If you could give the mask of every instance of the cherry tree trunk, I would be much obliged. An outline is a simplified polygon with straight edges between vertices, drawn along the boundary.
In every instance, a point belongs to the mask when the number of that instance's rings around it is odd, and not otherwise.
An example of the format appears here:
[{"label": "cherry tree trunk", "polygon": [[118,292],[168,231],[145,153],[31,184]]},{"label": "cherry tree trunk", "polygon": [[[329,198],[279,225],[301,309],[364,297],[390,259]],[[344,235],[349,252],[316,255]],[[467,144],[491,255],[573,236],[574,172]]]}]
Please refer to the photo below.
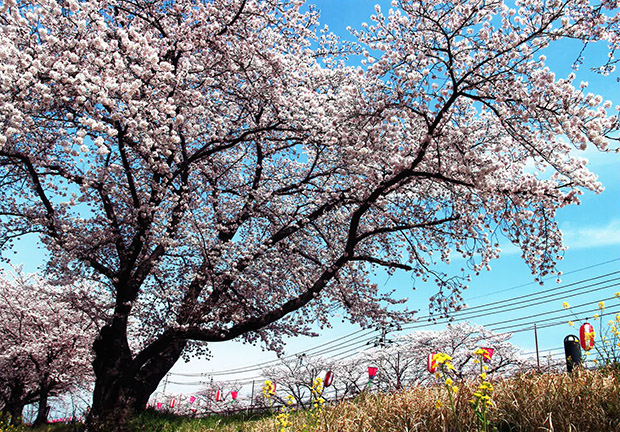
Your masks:
[{"label": "cherry tree trunk", "polygon": [[17,403],[6,406],[6,410],[10,417],[10,421],[11,425],[22,425],[22,413],[25,405],[22,403]]},{"label": "cherry tree trunk", "polygon": [[23,381],[15,380],[11,385],[9,391],[9,395],[5,402],[4,411],[10,416],[10,425],[18,425],[22,424],[22,414],[25,406],[24,389]]},{"label": "cherry tree trunk", "polygon": [[42,425],[47,423],[48,419],[47,417],[48,413],[48,399],[49,393],[48,389],[44,388],[41,390],[37,414],[37,416],[35,420],[33,425],[36,426]]},{"label": "cherry tree trunk", "polygon": [[95,357],[93,365],[96,378],[92,404],[87,420],[86,431],[91,432],[120,432],[126,430],[128,421],[134,416],[145,410],[149,397],[156,389],[159,383],[179,358],[186,344],[186,341],[173,341],[162,351],[137,364],[136,358],[132,357],[131,353],[127,346],[125,338],[110,326],[105,326],[94,345]]}]

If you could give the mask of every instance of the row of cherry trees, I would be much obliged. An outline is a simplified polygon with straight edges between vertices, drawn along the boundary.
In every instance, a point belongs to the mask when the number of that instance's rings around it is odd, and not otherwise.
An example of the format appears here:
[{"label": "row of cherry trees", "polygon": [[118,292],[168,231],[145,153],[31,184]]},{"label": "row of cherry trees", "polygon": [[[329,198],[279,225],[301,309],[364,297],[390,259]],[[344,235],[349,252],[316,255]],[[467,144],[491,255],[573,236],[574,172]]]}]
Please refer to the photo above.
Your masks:
[{"label": "row of cherry trees", "polygon": [[[49,251],[48,274],[68,285],[71,279],[93,279],[112,296],[112,312],[93,343],[95,383],[88,430],[122,431],[131,415],[144,409],[151,393],[181,355],[202,354],[210,343],[238,339],[280,350],[284,336],[313,333],[311,324],[327,325],[334,307],[359,325],[401,323],[413,318],[413,311],[371,281],[376,268],[408,271],[423,280],[436,281],[438,292],[430,298],[433,310],[445,314],[461,305],[461,291],[469,278],[499,256],[499,232],[517,246],[536,277],[552,273],[564,247],[554,216],[559,207],[578,203],[580,193],[603,189],[575,152],[590,147],[605,151],[619,124],[611,103],[588,93],[570,76],[557,76],[546,65],[543,50],[558,40],[572,37],[585,43],[606,38],[614,47],[618,40],[613,1],[597,5],[586,0],[394,0],[388,12],[378,7],[369,24],[351,32],[356,43],[343,43],[319,26],[319,14],[300,0],[6,0],[0,8],[0,245],[6,253],[15,238],[35,232]],[[448,274],[438,270],[440,262],[449,263],[455,254],[469,261]],[[347,54],[362,56],[362,67],[347,66]]]},{"label": "row of cherry trees", "polygon": [[368,366],[378,367],[378,372],[371,382],[372,390],[390,391],[418,385],[428,385],[436,382],[434,375],[427,371],[427,354],[442,352],[451,356],[455,370],[451,372],[455,381],[476,377],[479,372],[479,366],[474,363],[475,357],[472,351],[484,346],[494,348],[493,360],[489,365],[489,376],[506,376],[532,367],[532,358],[524,355],[519,348],[509,342],[511,334],[497,334],[481,326],[467,323],[448,325],[444,331],[421,331],[396,339],[391,344],[367,350],[354,356],[338,360],[324,359],[319,357],[301,358],[293,358],[283,361],[281,365],[264,369],[262,374],[277,383],[277,391],[274,398],[284,404],[288,395],[293,396],[297,404],[304,407],[310,402],[312,384],[316,377],[324,378],[326,371],[332,370],[335,377],[326,394],[335,399],[351,397],[367,389],[369,381]]},{"label": "row of cherry trees", "polygon": [[101,322],[101,316],[96,315],[98,309],[83,305],[84,287],[76,286],[69,287],[53,285],[35,275],[26,277],[21,271],[10,274],[0,273],[0,411],[10,414],[12,424],[20,423],[24,405],[38,403],[38,411],[34,423],[39,424],[47,422],[48,398],[65,395],[69,392],[87,391],[94,378],[92,372],[92,341],[98,329],[96,324]]}]

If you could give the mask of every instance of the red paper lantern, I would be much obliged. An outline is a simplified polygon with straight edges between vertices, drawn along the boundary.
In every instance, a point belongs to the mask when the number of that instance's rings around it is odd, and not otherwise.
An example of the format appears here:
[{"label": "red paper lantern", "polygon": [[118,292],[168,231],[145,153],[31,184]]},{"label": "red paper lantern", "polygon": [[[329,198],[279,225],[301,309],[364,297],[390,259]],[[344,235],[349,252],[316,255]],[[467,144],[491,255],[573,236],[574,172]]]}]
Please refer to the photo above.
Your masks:
[{"label": "red paper lantern", "polygon": [[174,408],[176,401],[175,399],[172,399],[170,403],[170,408]]},{"label": "red paper lantern", "polygon": [[334,374],[332,371],[328,371],[325,376],[324,381],[324,387],[328,387],[332,384],[334,376]]},{"label": "red paper lantern", "polygon": [[482,348],[485,352],[483,355],[483,359],[484,363],[490,363],[494,352],[494,349],[492,348]]},{"label": "red paper lantern", "polygon": [[377,367],[368,367],[368,371],[369,379],[372,380],[374,379],[377,373],[378,369]]},{"label": "red paper lantern", "polygon": [[427,369],[429,373],[435,373],[437,368],[437,364],[435,360],[434,359],[435,353],[430,353],[427,358]]},{"label": "red paper lantern", "polygon": [[158,410],[162,408],[162,404],[161,402],[157,402],[156,405],[156,407]]},{"label": "red paper lantern", "polygon": [[222,395],[221,389],[218,389],[216,392],[215,397],[215,401],[217,402],[221,401]]},{"label": "red paper lantern", "polygon": [[580,342],[581,348],[585,350],[585,351],[589,351],[594,345],[594,329],[592,325],[586,322],[580,328]]},{"label": "red paper lantern", "polygon": [[192,404],[193,404],[196,399],[196,397],[195,396],[191,396],[189,399],[189,403]]},{"label": "red paper lantern", "polygon": [[234,390],[232,391],[231,392],[231,396],[233,400],[237,400],[236,399],[238,395],[238,392]]}]

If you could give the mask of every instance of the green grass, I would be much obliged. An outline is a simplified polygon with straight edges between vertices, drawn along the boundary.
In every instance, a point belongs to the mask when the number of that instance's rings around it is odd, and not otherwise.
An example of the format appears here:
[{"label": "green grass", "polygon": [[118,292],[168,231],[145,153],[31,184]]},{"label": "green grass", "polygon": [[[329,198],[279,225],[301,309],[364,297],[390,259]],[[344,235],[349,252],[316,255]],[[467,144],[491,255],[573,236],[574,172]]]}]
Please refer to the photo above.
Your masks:
[{"label": "green grass", "polygon": [[247,428],[252,428],[253,423],[259,422],[270,415],[262,414],[238,414],[223,416],[225,415],[213,415],[203,418],[194,418],[179,416],[164,412],[148,410],[133,420],[131,426],[131,432],[197,432],[221,430],[223,428],[228,431],[243,431]]}]

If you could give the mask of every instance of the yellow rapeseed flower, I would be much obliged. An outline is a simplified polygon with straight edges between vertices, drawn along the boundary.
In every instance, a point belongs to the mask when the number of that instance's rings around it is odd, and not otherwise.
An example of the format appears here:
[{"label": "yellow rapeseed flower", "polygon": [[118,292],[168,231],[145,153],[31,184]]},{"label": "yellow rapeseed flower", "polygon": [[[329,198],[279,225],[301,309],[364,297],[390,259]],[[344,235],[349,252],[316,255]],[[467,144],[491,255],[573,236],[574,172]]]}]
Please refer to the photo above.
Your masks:
[{"label": "yellow rapeseed flower", "polygon": [[452,360],[452,357],[444,353],[436,353],[435,355],[434,353],[432,360],[438,364],[444,364]]},{"label": "yellow rapeseed flower", "polygon": [[453,380],[451,378],[447,378],[445,381],[446,385],[451,386],[453,384]]},{"label": "yellow rapeseed flower", "polygon": [[600,301],[599,303],[598,301],[598,307],[600,310],[604,310],[605,309],[605,305],[604,301]]},{"label": "yellow rapeseed flower", "polygon": [[562,305],[563,308],[566,309],[570,308],[570,306],[568,302],[563,302]]},{"label": "yellow rapeseed flower", "polygon": [[452,391],[456,394],[458,391],[458,387],[456,386],[452,386]]},{"label": "yellow rapeseed flower", "polygon": [[263,391],[263,396],[268,399],[275,394],[275,384],[270,380],[266,380],[264,383],[262,391]]},{"label": "yellow rapeseed flower", "polygon": [[435,408],[438,409],[442,407],[443,405],[443,403],[439,400],[437,400],[435,404]]},{"label": "yellow rapeseed flower", "polygon": [[574,326],[574,322],[572,321],[568,321],[568,323],[570,326]]}]

